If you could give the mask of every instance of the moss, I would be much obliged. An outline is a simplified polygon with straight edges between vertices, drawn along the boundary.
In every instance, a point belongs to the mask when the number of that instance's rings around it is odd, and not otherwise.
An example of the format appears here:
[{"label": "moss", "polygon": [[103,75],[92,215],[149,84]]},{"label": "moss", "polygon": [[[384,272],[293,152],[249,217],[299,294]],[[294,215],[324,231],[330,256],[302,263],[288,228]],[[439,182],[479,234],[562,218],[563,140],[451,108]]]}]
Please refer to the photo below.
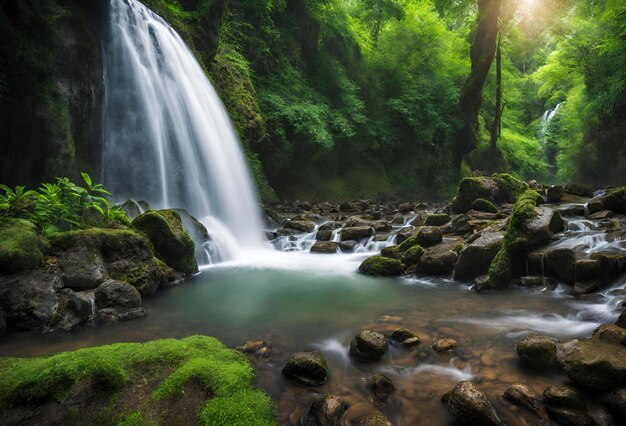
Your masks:
[{"label": "moss", "polygon": [[484,212],[493,213],[498,213],[499,211],[497,207],[491,202],[490,201],[483,198],[479,198],[474,201],[471,206],[471,209]]},{"label": "moss", "polygon": [[452,204],[451,209],[456,212],[466,212],[470,207],[474,200],[481,198],[488,198],[492,195],[486,184],[489,178],[481,177],[467,177],[460,180],[457,192]]},{"label": "moss", "polygon": [[493,175],[494,178],[498,184],[509,189],[513,195],[516,199],[523,194],[530,188],[527,183],[522,181],[507,173],[498,173]]},{"label": "moss", "polygon": [[180,216],[175,210],[160,210],[158,211],[149,211],[135,218],[132,223],[132,227],[138,230],[147,236],[152,243],[157,253],[168,265],[176,270],[190,274],[197,272],[198,268],[195,253],[195,244],[183,226]]},{"label": "moss", "polygon": [[412,247],[419,244],[419,234],[422,228],[420,226],[416,232],[400,244],[398,245],[399,251],[403,253]]},{"label": "moss", "polygon": [[419,263],[423,254],[425,253],[426,249],[419,245],[414,245],[403,253],[402,258],[402,262],[406,265],[414,265]]},{"label": "moss", "polygon": [[489,281],[491,286],[495,288],[500,288],[506,286],[510,281],[512,277],[512,269],[510,256],[506,250],[500,250],[491,263],[489,269]]},{"label": "moss", "polygon": [[381,256],[372,256],[364,261],[359,268],[360,272],[367,275],[382,276],[392,276],[401,275],[403,271],[402,261]]},{"label": "moss", "polygon": [[6,218],[0,218],[0,272],[15,272],[23,269],[34,268],[40,265],[43,259],[44,243],[37,233],[37,229],[35,225],[28,221],[20,219]]},{"label": "moss", "polygon": [[381,256],[394,259],[401,259],[402,255],[402,251],[401,251],[399,246],[398,245],[394,245],[382,249],[381,252]]},{"label": "moss", "polygon": [[424,224],[426,226],[440,226],[444,225],[449,222],[450,222],[451,218],[448,214],[431,214],[426,217]]},{"label": "moss", "polygon": [[[171,404],[171,397],[184,397],[184,387],[191,381],[199,381],[212,397],[205,403],[200,416],[200,424],[275,424],[273,417],[273,406],[266,394],[253,388],[253,371],[242,354],[227,348],[216,339],[204,336],[194,336],[179,340],[166,339],[143,343],[116,344],[67,352],[36,358],[0,358],[0,408],[7,409],[35,400],[50,399],[61,402],[76,389],[86,392],[96,392],[99,398],[115,398],[119,393],[111,393],[106,390],[120,390],[133,385],[132,377],[144,377],[150,381],[161,381],[151,398],[154,404]],[[146,424],[146,418],[154,418],[155,414],[162,411],[149,404],[142,404],[138,410],[127,414],[116,420],[123,425]],[[108,410],[110,417],[103,423],[113,423],[126,401],[113,399],[112,404],[117,406],[117,410]]]}]

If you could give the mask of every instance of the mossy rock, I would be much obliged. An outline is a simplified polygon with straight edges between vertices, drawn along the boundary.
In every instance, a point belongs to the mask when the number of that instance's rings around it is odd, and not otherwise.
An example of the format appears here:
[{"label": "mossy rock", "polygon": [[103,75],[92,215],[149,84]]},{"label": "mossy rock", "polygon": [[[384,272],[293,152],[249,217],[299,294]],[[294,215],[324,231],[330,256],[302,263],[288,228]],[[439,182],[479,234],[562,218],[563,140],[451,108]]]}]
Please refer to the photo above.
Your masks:
[{"label": "mossy rock", "polygon": [[419,264],[422,256],[426,251],[422,246],[418,245],[414,245],[402,254],[402,261],[406,266],[410,266]]},{"label": "mossy rock", "polygon": [[169,266],[178,271],[190,274],[197,273],[198,267],[195,252],[195,244],[184,228],[179,214],[174,210],[161,210],[157,211],[149,211],[137,217],[132,223],[132,227],[146,235],[152,243],[157,253]]},{"label": "mossy rock", "polygon": [[326,359],[320,351],[311,351],[309,352],[300,352],[293,354],[283,369],[282,374],[289,379],[304,386],[318,386],[324,384],[328,378],[328,367]]},{"label": "mossy rock", "polygon": [[[254,372],[242,354],[228,348],[212,337],[193,336],[181,340],[165,339],[142,343],[123,343],[59,353],[54,355],[34,358],[0,358],[0,408],[6,413],[28,413],[23,421],[33,424],[47,423],[49,411],[25,410],[34,401],[48,401],[59,423],[68,424],[78,415],[84,423],[125,424],[188,424],[188,409],[200,413],[197,420],[202,424],[275,425],[272,403],[268,396],[253,387]],[[149,392],[142,399],[135,392],[138,383]],[[128,407],[137,407],[132,412]]]},{"label": "mossy rock", "polygon": [[507,173],[498,173],[493,175],[493,177],[498,183],[501,187],[505,188],[510,191],[513,195],[515,199],[522,195],[525,191],[529,189],[529,185],[525,182]]},{"label": "mossy rock", "polygon": [[451,218],[448,214],[443,213],[441,214],[431,214],[427,216],[424,222],[425,227],[426,226],[440,226],[444,225],[449,222],[450,222]]},{"label": "mossy rock", "polygon": [[465,213],[472,207],[472,203],[480,198],[499,202],[507,202],[512,203],[528,189],[528,184],[506,173],[502,173],[487,177],[470,177],[462,179],[460,183],[454,200],[451,206],[451,211],[459,213]]},{"label": "mossy rock", "polygon": [[398,245],[394,245],[392,246],[386,247],[381,250],[381,256],[394,259],[401,259],[403,254]]},{"label": "mossy rock", "polygon": [[39,236],[35,225],[26,220],[9,218],[0,218],[0,273],[13,273],[25,269],[30,269],[38,267],[41,264],[46,245],[42,237]]},{"label": "mossy rock", "polygon": [[418,229],[415,233],[405,240],[400,244],[399,243],[399,248],[402,253],[406,252],[408,249],[416,245],[420,245],[424,247],[430,247],[434,245],[438,244],[442,242],[443,238],[442,234],[438,227],[428,226],[423,226]]},{"label": "mossy rock", "polygon": [[397,276],[402,274],[404,269],[402,262],[400,260],[379,256],[372,256],[364,261],[359,267],[360,272],[367,275],[380,276]]},{"label": "mossy rock", "polygon": [[479,198],[474,201],[471,206],[471,209],[474,210],[491,213],[498,213],[499,211],[497,207],[491,202],[490,201],[483,198]]}]

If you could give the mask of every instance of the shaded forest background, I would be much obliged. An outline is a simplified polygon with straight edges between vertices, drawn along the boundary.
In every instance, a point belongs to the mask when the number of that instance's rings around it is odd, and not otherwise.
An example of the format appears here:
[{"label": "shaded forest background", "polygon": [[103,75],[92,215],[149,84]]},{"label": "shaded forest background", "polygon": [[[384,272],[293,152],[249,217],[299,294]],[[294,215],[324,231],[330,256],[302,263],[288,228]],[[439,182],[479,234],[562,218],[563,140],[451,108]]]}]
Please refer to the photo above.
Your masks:
[{"label": "shaded forest background", "polygon": [[[505,170],[521,178],[552,182],[578,181],[596,185],[622,184],[626,170],[626,2],[619,0],[503,0],[498,24],[502,64],[502,120],[496,146],[491,143],[490,130],[496,114],[496,67],[494,61],[484,88],[479,120],[479,145],[464,158],[460,171],[453,163],[452,151],[462,125],[458,104],[461,89],[470,71],[469,50],[476,31],[477,13],[476,0],[145,0],[146,4],[175,26],[203,64],[231,114],[264,199],[420,198],[447,198],[461,176],[477,170],[488,172]],[[98,175],[100,144],[99,119],[102,90],[102,39],[106,39],[106,1],[52,0],[0,0],[0,182],[30,184],[79,169]],[[541,126],[545,110],[559,108],[548,126]]]}]

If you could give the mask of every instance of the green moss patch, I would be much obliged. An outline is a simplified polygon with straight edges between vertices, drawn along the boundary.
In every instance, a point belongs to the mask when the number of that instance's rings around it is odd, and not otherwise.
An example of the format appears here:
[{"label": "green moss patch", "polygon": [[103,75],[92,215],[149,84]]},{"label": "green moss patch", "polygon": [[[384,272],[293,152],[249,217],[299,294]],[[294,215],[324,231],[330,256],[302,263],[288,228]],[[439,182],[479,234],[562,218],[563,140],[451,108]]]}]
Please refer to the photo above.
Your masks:
[{"label": "green moss patch", "polygon": [[40,265],[43,258],[44,243],[38,234],[36,226],[27,220],[7,218],[0,218],[0,272],[5,272],[12,273],[24,269],[35,268]]},{"label": "green moss patch", "polygon": [[471,206],[471,209],[474,210],[491,213],[498,213],[499,211],[497,207],[491,202],[488,200],[481,198],[479,198],[474,201]]},{"label": "green moss patch", "polygon": [[503,187],[508,188],[516,199],[525,193],[529,188],[527,183],[507,173],[498,173],[493,175],[493,177],[500,186]]},{"label": "green moss patch", "polygon": [[401,260],[380,256],[372,256],[364,261],[359,268],[360,272],[367,275],[380,276],[394,276],[401,275],[404,269]]},{"label": "green moss patch", "polygon": [[[208,425],[228,424],[237,425],[274,425],[273,405],[268,396],[253,387],[253,370],[243,355],[227,348],[216,339],[204,336],[193,336],[181,340],[167,339],[143,343],[116,344],[61,353],[49,356],[33,358],[0,358],[0,408],[10,413],[14,410],[24,412],[45,402],[57,404],[56,410],[62,424],[77,416],[89,423],[96,421],[108,424],[115,423],[128,425],[173,422],[187,423],[190,412],[195,412],[193,422]],[[39,422],[39,410],[33,410],[29,421]]]}]

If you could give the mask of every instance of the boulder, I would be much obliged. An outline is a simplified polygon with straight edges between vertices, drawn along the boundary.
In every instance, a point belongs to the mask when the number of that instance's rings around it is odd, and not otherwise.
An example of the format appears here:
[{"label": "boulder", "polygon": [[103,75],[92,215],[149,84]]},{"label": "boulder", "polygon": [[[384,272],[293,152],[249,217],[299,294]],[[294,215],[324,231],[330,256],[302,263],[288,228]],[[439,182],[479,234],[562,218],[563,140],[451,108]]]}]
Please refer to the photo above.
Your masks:
[{"label": "boulder", "polygon": [[398,245],[394,245],[392,246],[386,247],[381,250],[381,256],[394,259],[398,259],[398,260],[402,259],[403,254]]},{"label": "boulder", "polygon": [[444,400],[447,404],[450,412],[460,423],[464,424],[480,426],[488,426],[499,425],[500,423],[491,404],[483,392],[479,389],[477,385],[467,381],[461,381],[455,385],[453,389],[444,396]]},{"label": "boulder", "polygon": [[364,238],[368,238],[374,235],[375,231],[373,227],[367,226],[359,226],[346,228],[341,229],[340,233],[342,241],[349,240],[356,240]]},{"label": "boulder", "polygon": [[593,192],[591,188],[585,185],[573,183],[569,183],[564,188],[566,193],[573,195],[584,197],[593,197]]},{"label": "boulder", "polygon": [[616,325],[622,328],[626,329],[626,309],[624,309],[616,322]]},{"label": "boulder", "polygon": [[602,324],[593,332],[592,337],[610,343],[618,345],[626,346],[626,329],[619,326],[615,324]]},{"label": "boulder", "polygon": [[85,297],[68,289],[63,289],[59,296],[59,302],[52,319],[45,329],[45,331],[75,331],[87,323],[92,315],[92,305],[88,297]]},{"label": "boulder", "polygon": [[[206,264],[210,262],[206,252],[208,246],[212,240],[206,227],[197,219],[184,209],[174,209],[179,215],[181,219],[183,227],[195,243],[195,250],[196,260],[198,264]],[[272,240],[279,235],[276,233],[272,233],[267,240]]]},{"label": "boulder", "polygon": [[141,214],[141,210],[139,206],[134,200],[130,199],[129,199],[123,203],[120,207],[120,209],[126,213],[127,217],[131,220],[140,215]]},{"label": "boulder", "polygon": [[570,248],[558,248],[549,251],[545,256],[544,260],[545,270],[545,275],[553,277],[558,281],[567,284],[574,284],[575,274],[575,262],[576,262],[574,250]]},{"label": "boulder", "polygon": [[526,408],[530,410],[537,410],[536,399],[536,395],[534,391],[526,385],[517,383],[519,384],[514,384],[508,387],[504,393],[504,398],[513,404],[519,406]]},{"label": "boulder", "polygon": [[399,328],[394,331],[391,336],[391,340],[402,344],[402,345],[407,347],[414,346],[420,343],[419,337],[414,333],[407,329],[403,328]]},{"label": "boulder", "polygon": [[527,364],[539,369],[558,368],[557,355],[557,343],[555,340],[539,334],[531,334],[518,343],[517,348],[517,353],[520,359]]},{"label": "boulder", "polygon": [[316,386],[324,384],[327,380],[328,376],[328,368],[326,360],[320,351],[311,351],[309,352],[299,352],[293,354],[283,369],[282,374],[287,378],[295,382],[305,386]]},{"label": "boulder", "polygon": [[339,246],[336,242],[315,241],[317,242],[311,247],[310,251],[311,253],[328,254],[334,254],[338,252]]},{"label": "boulder", "polygon": [[557,422],[557,424],[564,425],[587,426],[591,426],[595,424],[587,412],[583,410],[567,407],[562,407],[550,405],[546,405],[546,410],[549,416]]},{"label": "boulder", "polygon": [[108,279],[99,286],[95,292],[95,303],[98,308],[118,307],[133,308],[139,307],[141,304],[141,296],[138,290],[134,287],[126,282]]},{"label": "boulder", "polygon": [[132,227],[138,230],[147,236],[153,245],[155,250],[158,254],[169,266],[178,271],[188,274],[192,274],[198,272],[198,268],[194,242],[184,228],[179,213],[174,210],[161,210],[157,211],[149,211],[135,218],[132,223]]},{"label": "boulder", "polygon": [[433,345],[433,349],[437,352],[443,352],[448,351],[456,347],[457,345],[457,341],[451,338],[446,337],[444,338],[438,339]]},{"label": "boulder", "polygon": [[609,190],[603,195],[595,198],[590,201],[597,200],[601,202],[604,209],[601,210],[610,210],[616,213],[622,214],[626,214],[626,187],[621,187],[623,188],[618,188]]},{"label": "boulder", "polygon": [[375,361],[380,360],[386,351],[388,346],[388,339],[381,333],[370,330],[363,330],[356,335],[352,340],[350,346],[350,355],[361,361]]},{"label": "boulder", "polygon": [[359,419],[357,425],[360,426],[393,426],[392,422],[382,414],[378,413],[379,414],[374,414],[368,415]]},{"label": "boulder", "polygon": [[470,210],[473,202],[480,198],[492,200],[500,202],[514,202],[514,195],[511,189],[493,177],[484,177],[470,177],[462,179],[459,184],[456,195],[451,206],[451,211],[459,213],[464,213]]},{"label": "boulder", "polygon": [[375,374],[374,376],[370,377],[368,381],[366,386],[376,400],[382,403],[386,403],[390,398],[395,390],[395,387],[392,380],[387,376],[383,374]]},{"label": "boulder", "polygon": [[330,394],[326,394],[314,400],[310,409],[303,421],[303,426],[341,426],[341,421],[344,414],[350,406],[345,401],[334,395]]},{"label": "boulder", "polygon": [[596,337],[585,340],[575,340],[559,345],[557,355],[559,363],[567,375],[575,382],[583,386],[599,390],[609,390],[626,385],[626,347],[605,341]]},{"label": "boulder", "polygon": [[487,274],[489,270],[489,266],[502,246],[504,235],[502,232],[483,232],[479,238],[468,245],[462,250],[456,263],[454,271],[454,279],[461,281],[469,281],[481,275]]},{"label": "boulder", "polygon": [[424,221],[424,225],[427,226],[436,226],[436,227],[444,225],[449,222],[450,222],[451,218],[448,214],[443,213],[441,214],[431,214],[426,217]]},{"label": "boulder", "polygon": [[333,231],[331,230],[319,230],[316,234],[315,239],[318,241],[330,241],[332,237]]},{"label": "boulder", "polygon": [[418,245],[414,245],[407,250],[403,253],[401,259],[404,265],[408,266],[419,265],[421,261],[422,256],[426,251],[422,246]]},{"label": "boulder", "polygon": [[534,207],[535,213],[533,217],[524,221],[522,228],[510,244],[509,249],[510,253],[522,254],[527,253],[537,248],[544,246],[549,243],[552,237],[555,232],[560,232],[564,229],[562,220],[559,212],[548,207]]},{"label": "boulder", "polygon": [[424,226],[419,228],[418,230],[409,237],[400,243],[399,244],[399,248],[403,253],[410,248],[416,245],[419,245],[426,248],[436,245],[442,242],[443,238],[441,230],[437,227],[428,227]]},{"label": "boulder", "polygon": [[435,275],[444,275],[452,272],[459,256],[458,251],[460,246],[456,243],[451,243],[449,244],[444,244],[428,249],[421,258],[419,271],[426,274]]},{"label": "boulder", "polygon": [[79,290],[92,289],[98,287],[108,276],[104,259],[98,244],[86,244],[78,244],[70,246],[65,250],[55,252],[59,259],[59,263],[62,273],[61,277],[65,287]]},{"label": "boulder", "polygon": [[302,232],[308,233],[312,232],[315,228],[315,223],[311,221],[303,220],[289,220],[285,223],[284,228],[291,229]]},{"label": "boulder", "polygon": [[400,260],[390,258],[381,256],[372,256],[361,263],[359,267],[359,272],[367,275],[380,276],[397,276],[403,273],[404,268]]},{"label": "boulder", "polygon": [[610,210],[602,210],[591,214],[587,216],[589,220],[598,221],[606,219],[607,219],[613,216],[615,214]]},{"label": "boulder", "polygon": [[626,419],[626,388],[621,388],[608,393],[603,399],[607,405],[623,418]]},{"label": "boulder", "polygon": [[98,310],[98,322],[101,324],[110,324],[134,320],[145,316],[146,312],[144,308],[140,307],[130,308],[112,307]]},{"label": "boulder", "polygon": [[546,195],[548,203],[558,203],[564,195],[565,189],[563,186],[559,185],[554,185],[549,187],[546,193]]},{"label": "boulder", "polygon": [[490,213],[498,213],[499,211],[497,207],[491,202],[490,201],[483,198],[477,198],[471,205],[470,211],[471,210],[472,210]]},{"label": "boulder", "polygon": [[43,254],[46,248],[44,241],[38,234],[36,226],[27,220],[0,217],[0,273],[13,273],[25,269],[30,269],[38,267],[41,263],[43,258]]},{"label": "boulder", "polygon": [[570,386],[549,386],[543,391],[544,401],[546,404],[559,406],[584,409],[585,405],[584,399],[578,390]]}]

